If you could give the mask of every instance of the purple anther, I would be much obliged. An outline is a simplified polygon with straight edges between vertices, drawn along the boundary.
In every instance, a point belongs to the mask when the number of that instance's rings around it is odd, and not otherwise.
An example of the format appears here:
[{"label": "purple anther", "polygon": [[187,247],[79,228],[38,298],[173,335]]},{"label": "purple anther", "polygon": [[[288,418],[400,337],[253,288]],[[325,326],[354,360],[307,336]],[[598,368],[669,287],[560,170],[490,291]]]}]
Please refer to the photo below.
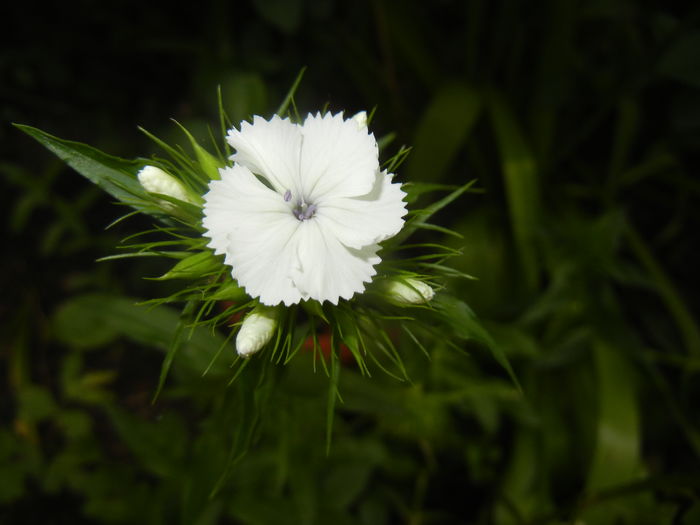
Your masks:
[{"label": "purple anther", "polygon": [[287,189],[283,197],[285,202],[289,202],[290,201],[292,196],[291,191],[291,190]]},{"label": "purple anther", "polygon": [[301,220],[306,220],[311,218],[314,214],[317,208],[318,207],[314,204],[310,204],[301,214]]},{"label": "purple anther", "polygon": [[292,210],[293,216],[300,221],[304,221],[309,219],[313,217],[318,207],[314,204],[307,205],[307,204],[303,202],[297,206]]}]

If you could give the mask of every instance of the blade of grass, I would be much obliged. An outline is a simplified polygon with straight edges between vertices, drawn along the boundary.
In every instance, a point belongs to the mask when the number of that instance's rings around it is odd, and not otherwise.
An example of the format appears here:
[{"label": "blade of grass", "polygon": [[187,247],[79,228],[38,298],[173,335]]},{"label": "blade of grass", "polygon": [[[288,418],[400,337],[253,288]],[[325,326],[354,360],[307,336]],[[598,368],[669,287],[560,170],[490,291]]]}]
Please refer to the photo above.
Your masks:
[{"label": "blade of grass", "polygon": [[640,457],[640,433],[639,408],[636,398],[636,388],[630,365],[620,354],[619,349],[604,341],[598,340],[593,343],[593,353],[598,382],[598,409],[596,446],[587,482],[587,490],[594,492],[634,480],[641,472]]},{"label": "blade of grass", "polygon": [[298,74],[294,82],[283,101],[276,111],[276,114],[282,116],[286,113],[300,84],[304,74],[306,70],[306,67],[303,67]]},{"label": "blade of grass", "polygon": [[516,247],[522,267],[522,271],[526,289],[531,292],[538,287],[539,273],[535,241],[538,227],[540,207],[536,164],[535,159],[515,118],[503,99],[496,93],[490,100],[491,118],[500,152],[505,189],[509,207],[511,223]]}]

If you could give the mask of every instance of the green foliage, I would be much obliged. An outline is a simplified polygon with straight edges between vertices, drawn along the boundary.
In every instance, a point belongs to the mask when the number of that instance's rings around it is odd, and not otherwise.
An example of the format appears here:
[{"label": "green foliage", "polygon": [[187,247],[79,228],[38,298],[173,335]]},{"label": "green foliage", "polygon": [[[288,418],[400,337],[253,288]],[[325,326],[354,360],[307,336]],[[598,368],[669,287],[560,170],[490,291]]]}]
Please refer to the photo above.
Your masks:
[{"label": "green foliage", "polygon": [[[153,215],[145,223],[132,214],[102,232],[118,212],[97,190],[31,147],[21,133],[0,130],[8,244],[3,260],[2,357],[7,379],[0,444],[0,518],[3,523],[302,523],[647,524],[692,525],[700,520],[700,422],[697,415],[700,336],[697,295],[690,285],[696,266],[698,115],[698,8],[654,2],[475,2],[371,2],[371,6],[316,1],[214,3],[196,16],[146,5],[123,12],[105,7],[75,12],[75,22],[57,25],[50,13],[25,13],[37,38],[8,47],[2,66],[3,119],[25,122],[129,157],[154,146],[132,133],[135,122],[151,130],[157,146],[184,142],[149,160],[125,161],[27,127],[22,128],[122,202]],[[324,106],[349,112],[377,107],[371,127],[381,135],[383,166],[405,183],[411,216],[401,244],[385,246],[381,271],[389,277],[423,279],[438,290],[433,307],[398,308],[381,302],[381,281],[369,290],[360,306],[373,322],[353,325],[353,311],[310,304],[298,310],[295,332],[284,331],[256,360],[235,360],[229,329],[251,305],[236,283],[217,278],[211,257],[197,241],[198,208],[143,193],[134,176],[145,163],[159,166],[199,193],[231,151],[213,136],[252,114],[269,114],[282,99],[281,112],[294,117]],[[127,238],[114,256],[115,242],[147,228],[147,236]],[[10,14],[7,31],[26,28]],[[174,206],[179,214],[163,213],[161,200]],[[165,122],[173,115],[187,132]],[[303,88],[293,95],[305,65]]]},{"label": "green foliage", "polygon": [[[136,172],[145,164],[138,161],[128,161],[105,154],[88,145],[56,138],[40,130],[28,126],[16,124],[17,127],[41,143],[79,173],[117,199],[123,202],[129,202],[144,196],[145,192],[135,178]],[[134,207],[140,211],[146,211],[143,205],[134,201]]]}]

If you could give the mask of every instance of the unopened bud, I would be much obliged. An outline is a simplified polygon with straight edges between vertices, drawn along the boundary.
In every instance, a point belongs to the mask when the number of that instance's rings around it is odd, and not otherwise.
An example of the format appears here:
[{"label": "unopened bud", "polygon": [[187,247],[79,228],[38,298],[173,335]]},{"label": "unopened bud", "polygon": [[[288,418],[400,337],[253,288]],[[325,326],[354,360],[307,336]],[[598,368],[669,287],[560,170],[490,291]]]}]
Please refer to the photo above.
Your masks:
[{"label": "unopened bud", "polygon": [[398,280],[392,280],[387,283],[386,288],[386,293],[389,299],[393,302],[400,305],[412,305],[425,303],[430,301],[434,296],[434,290],[427,284],[419,280],[408,278]]},{"label": "unopened bud", "polygon": [[359,129],[367,128],[367,114],[365,111],[361,111],[354,115],[352,118],[357,124]]},{"label": "unopened bud", "polygon": [[247,316],[243,322],[236,338],[236,349],[238,354],[243,357],[248,357],[262,349],[271,339],[276,329],[278,321],[279,313],[278,308],[260,305],[252,310]]},{"label": "unopened bud", "polygon": [[137,176],[140,183],[147,192],[161,194],[182,201],[194,204],[194,200],[190,196],[182,183],[174,177],[157,167],[149,165],[140,170]]}]

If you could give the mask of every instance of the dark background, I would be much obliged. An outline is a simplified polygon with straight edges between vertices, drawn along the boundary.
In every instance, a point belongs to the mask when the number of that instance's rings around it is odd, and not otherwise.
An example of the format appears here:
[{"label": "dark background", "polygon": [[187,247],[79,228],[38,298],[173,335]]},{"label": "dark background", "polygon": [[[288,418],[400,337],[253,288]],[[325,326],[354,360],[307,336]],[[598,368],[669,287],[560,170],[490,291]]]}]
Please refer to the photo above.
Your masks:
[{"label": "dark background", "polygon": [[[700,10],[682,3],[617,1],[417,1],[261,0],[172,4],[78,2],[45,4],[22,2],[0,7],[3,30],[0,54],[0,192],[3,217],[0,317],[3,427],[0,448],[0,522],[84,523],[189,522],[276,523],[279,517],[245,507],[256,495],[288,503],[297,523],[518,523],[699,523],[698,372],[700,361],[699,299],[692,284],[698,265],[700,118]],[[156,420],[150,401],[162,356],[138,351],[122,340],[93,353],[74,348],[55,317],[62,304],[87,291],[146,298],[159,289],[140,277],[158,272],[157,262],[94,263],[128,234],[150,224],[145,218],[104,230],[120,213],[107,197],[10,124],[21,122],[125,158],[154,155],[158,148],[136,129],[139,125],[169,141],[185,142],[169,118],[185,124],[205,144],[208,126],[217,126],[217,86],[233,121],[274,111],[303,67],[307,67],[295,100],[300,111],[377,109],[372,128],[378,137],[396,133],[388,152],[405,143],[415,149],[397,174],[401,181],[461,184],[476,178],[483,193],[472,194],[439,215],[439,223],[461,232],[465,255],[453,264],[480,281],[450,283],[457,294],[471,305],[510,358],[524,386],[525,399],[513,400],[503,371],[478,353],[451,377],[438,366],[417,392],[377,379],[377,398],[390,394],[413,408],[399,418],[408,428],[387,428],[381,413],[348,401],[346,446],[375,445],[383,450],[360,477],[320,460],[297,466],[314,480],[333,479],[349,497],[330,510],[295,495],[293,476],[273,497],[259,489],[211,511],[161,510],[182,496],[134,452],[129,430]],[[75,381],[96,381],[97,397],[71,397],[66,367],[83,370]],[[99,450],[86,461],[77,460],[79,447]],[[207,411],[171,406],[182,418]],[[125,424],[111,409],[114,402],[133,420]],[[158,501],[139,515],[137,501]],[[64,429],[87,426],[77,437]],[[88,487],[108,486],[98,495]]]}]

